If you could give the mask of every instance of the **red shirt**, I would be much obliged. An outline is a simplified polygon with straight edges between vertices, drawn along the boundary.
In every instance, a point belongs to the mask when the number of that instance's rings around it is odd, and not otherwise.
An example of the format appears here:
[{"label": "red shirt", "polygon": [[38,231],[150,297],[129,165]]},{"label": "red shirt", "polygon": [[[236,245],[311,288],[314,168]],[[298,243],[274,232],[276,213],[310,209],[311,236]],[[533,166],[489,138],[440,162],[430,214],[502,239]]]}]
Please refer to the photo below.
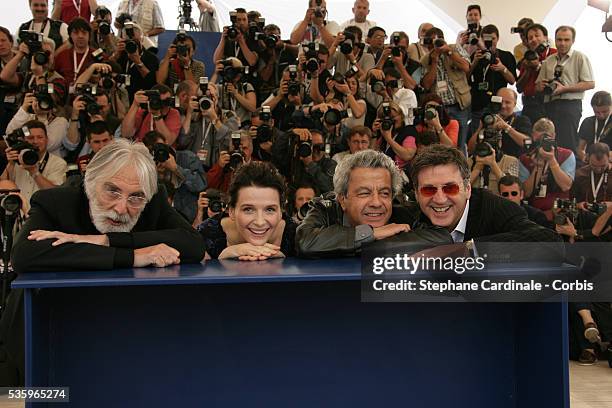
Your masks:
[{"label": "red shirt", "polygon": [[[459,125],[458,121],[454,119],[450,119],[448,124],[443,127],[445,134],[450,138],[453,143],[453,146],[456,147],[458,142]],[[421,133],[427,129],[425,125],[420,124],[416,125],[417,132]]]},{"label": "red shirt", "polygon": [[[536,95],[535,83],[538,76],[539,70],[531,70],[528,75],[527,81],[523,88],[523,96],[532,96]],[[556,54],[557,50],[554,48],[549,48],[549,50],[539,55],[539,61],[541,62],[547,58],[548,56]],[[519,66],[519,72],[520,70],[519,76],[523,75],[526,70],[521,62]]]},{"label": "red shirt", "polygon": [[[91,12],[88,0],[61,0],[61,9],[60,20],[68,24],[75,18],[79,16],[83,18],[89,22],[91,17]],[[76,6],[79,7],[78,11]]]},{"label": "red shirt", "polygon": [[[63,51],[60,54],[56,56],[54,65],[57,72],[62,75],[68,85],[76,82],[76,78],[80,75],[95,61],[91,53],[96,50],[90,48],[85,60],[82,65],[81,64],[83,59],[84,53],[76,53],[76,68],[74,62],[74,49],[70,48]],[[77,77],[75,77],[75,70],[80,64],[81,66],[79,70]]]},{"label": "red shirt", "polygon": [[[135,122],[135,126],[137,130],[134,139],[140,142],[144,138],[145,134],[152,130],[155,130],[155,126],[151,127],[152,115],[146,110],[140,108],[136,115]],[[171,108],[164,119],[164,123],[173,135],[175,135],[175,141],[171,143],[173,147],[176,147],[176,137],[177,139],[181,127],[180,114],[178,110]]]}]

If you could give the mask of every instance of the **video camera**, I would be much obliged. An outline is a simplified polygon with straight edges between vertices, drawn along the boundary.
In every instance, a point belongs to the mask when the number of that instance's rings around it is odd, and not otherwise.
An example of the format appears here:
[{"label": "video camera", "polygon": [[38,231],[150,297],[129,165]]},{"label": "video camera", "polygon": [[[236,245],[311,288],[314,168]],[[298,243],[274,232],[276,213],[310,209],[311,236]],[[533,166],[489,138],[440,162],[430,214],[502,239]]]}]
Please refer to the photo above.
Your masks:
[{"label": "video camera", "polygon": [[557,198],[554,202],[553,209],[560,210],[554,214],[553,221],[555,225],[563,225],[567,224],[568,218],[575,226],[578,214],[578,210],[576,206],[576,198],[570,200],[568,199]]},{"label": "video camera", "polygon": [[8,146],[19,153],[19,161],[26,165],[33,165],[37,163],[39,159],[38,154],[38,148],[26,141],[25,140],[26,137],[30,136],[30,132],[28,128],[24,126],[4,136],[4,138]]},{"label": "video camera", "polygon": [[303,65],[304,69],[311,74],[318,71],[320,67],[319,64],[319,60],[318,56],[319,50],[319,43],[313,42],[308,43],[303,43],[302,46],[306,60],[306,61]]},{"label": "video camera", "polygon": [[468,23],[467,33],[468,37],[468,43],[471,45],[477,45],[479,41],[478,34],[478,24],[476,23]]},{"label": "video camera", "polygon": [[552,95],[556,89],[558,85],[559,84],[556,82],[561,82],[561,78],[563,71],[563,66],[559,64],[555,66],[553,76],[554,76],[553,80],[549,80],[547,84],[545,84],[544,89],[543,91],[544,95]]},{"label": "video camera", "polygon": [[49,62],[49,52],[42,49],[43,40],[44,38],[43,34],[35,31],[28,30],[24,30],[19,33],[20,41],[26,44],[29,50],[31,56],[36,64],[43,66]]}]

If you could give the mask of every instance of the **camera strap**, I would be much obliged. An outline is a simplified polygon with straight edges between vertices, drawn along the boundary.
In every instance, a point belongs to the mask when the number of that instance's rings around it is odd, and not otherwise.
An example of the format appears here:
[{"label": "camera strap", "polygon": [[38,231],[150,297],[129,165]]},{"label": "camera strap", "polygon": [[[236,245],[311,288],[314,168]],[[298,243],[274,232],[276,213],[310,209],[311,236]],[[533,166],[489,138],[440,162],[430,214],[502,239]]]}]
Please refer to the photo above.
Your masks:
[{"label": "camera strap", "polygon": [[206,125],[206,120],[203,116],[202,119],[202,128],[204,131],[204,133],[201,144],[201,149],[205,149],[211,129],[211,126],[213,126],[213,123],[209,121]]},{"label": "camera strap", "polygon": [[81,60],[79,64],[77,66],[77,54],[76,50],[73,50],[73,59],[74,75],[73,82],[76,82],[77,77],[78,77],[81,70],[89,53],[89,47],[88,47]]},{"label": "camera strap", "polygon": [[49,156],[49,152],[46,152],[44,157],[42,161],[40,163],[38,167],[40,173],[42,173],[44,170],[48,162]]},{"label": "camera strap", "polygon": [[[48,17],[41,26],[40,34],[44,34],[45,28],[46,30],[47,22],[49,21]],[[35,31],[34,28],[35,21],[33,19],[30,24],[29,30],[31,31]]]},{"label": "camera strap", "polygon": [[80,12],[81,0],[72,0],[72,2],[75,8],[80,15]]},{"label": "camera strap", "polygon": [[602,176],[601,176],[597,185],[596,187],[595,184],[595,175],[593,171],[591,171],[591,185],[593,196],[593,202],[597,201],[597,199],[598,193],[603,184],[604,185],[605,185],[607,190],[608,172],[607,170]]},{"label": "camera strap", "polygon": [[599,122],[595,116],[595,122],[594,129],[595,127],[594,139],[594,143],[598,143],[600,141],[601,137],[604,133],[609,120],[612,115],[609,114],[604,123],[601,130],[602,131],[598,131],[598,124]]}]

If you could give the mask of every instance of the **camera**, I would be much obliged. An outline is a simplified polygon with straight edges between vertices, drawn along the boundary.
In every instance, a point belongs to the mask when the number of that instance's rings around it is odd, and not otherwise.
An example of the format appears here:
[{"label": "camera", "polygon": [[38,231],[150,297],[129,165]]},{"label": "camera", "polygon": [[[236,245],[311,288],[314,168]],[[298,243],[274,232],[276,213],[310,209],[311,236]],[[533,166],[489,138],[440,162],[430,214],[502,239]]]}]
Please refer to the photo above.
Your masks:
[{"label": "camera", "polygon": [[202,96],[198,99],[199,107],[200,111],[207,111],[212,107],[213,103],[212,99],[209,98],[208,81],[208,77],[199,77],[199,86]]},{"label": "camera", "polygon": [[111,32],[111,28],[109,23],[104,19],[111,14],[109,9],[103,6],[99,6],[95,11],[95,15],[97,19],[98,27],[98,33],[103,36],[108,36]]},{"label": "camera", "polygon": [[535,50],[535,51],[537,54],[541,54],[545,52],[550,46],[547,40],[537,46]]},{"label": "camera", "polygon": [[343,42],[341,43],[340,44],[340,50],[342,54],[347,55],[353,52],[353,49],[355,41],[355,37],[353,33],[345,30],[343,34],[345,38]]},{"label": "camera", "polygon": [[115,20],[118,24],[120,27],[124,28],[127,22],[131,22],[133,21],[133,17],[128,13],[122,13],[118,15]]},{"label": "camera", "polygon": [[260,17],[255,21],[253,21],[249,22],[249,37],[255,40],[255,41],[262,40],[263,40],[265,34],[263,33],[263,29],[265,25],[265,19]]},{"label": "camera", "polygon": [[352,113],[350,109],[342,111],[333,108],[328,110],[323,114],[323,119],[326,124],[330,126],[335,126],[341,123],[342,120],[346,118],[352,117]]},{"label": "camera", "polygon": [[287,82],[288,90],[288,94],[294,96],[296,96],[300,94],[301,86],[300,82],[297,80],[297,66],[293,65],[288,66],[289,77],[289,81]]},{"label": "camera", "polygon": [[108,73],[102,73],[101,75],[100,84],[103,89],[108,90],[112,89],[115,84],[124,84],[125,86],[129,86],[131,82],[131,78],[130,75],[122,74],[118,74],[114,75],[110,72]]},{"label": "camera", "polygon": [[390,42],[392,46],[391,52],[392,56],[397,57],[401,56],[401,50],[399,44],[401,40],[401,37],[399,32],[393,32],[391,36],[391,40]]},{"label": "camera", "polygon": [[157,164],[166,162],[169,158],[171,153],[169,146],[163,143],[156,143],[152,146],[151,151],[152,155],[155,162]]},{"label": "camera", "polygon": [[270,106],[262,106],[261,111],[259,114],[259,118],[262,122],[266,122],[257,127],[256,136],[258,143],[263,143],[271,141],[273,136],[273,132],[269,122],[271,118]]},{"label": "camera", "polygon": [[310,208],[310,206],[309,202],[306,202],[297,210],[295,214],[298,221],[299,222],[303,221],[303,220],[306,216]]},{"label": "camera", "polygon": [[541,140],[536,145],[536,147],[541,147],[544,151],[549,152],[553,151],[554,147],[555,149],[557,145],[555,138],[554,140],[549,134],[544,133]]},{"label": "camera", "polygon": [[388,102],[384,102],[382,105],[382,110],[381,129],[385,131],[391,130],[394,126],[394,120],[392,116],[392,113],[391,108]]},{"label": "camera", "polygon": [[603,214],[607,209],[607,206],[605,202],[600,202],[602,203],[596,202],[592,202],[594,203],[586,203],[585,205],[585,209],[598,215],[598,216]]},{"label": "camera", "polygon": [[47,84],[40,84],[34,85],[33,90],[33,95],[36,99],[38,104],[39,109],[46,111],[53,109],[55,105],[52,95],[54,92],[54,88],[52,82]]},{"label": "camera", "polygon": [[491,98],[489,105],[484,109],[482,119],[483,127],[488,128],[494,125],[496,121],[496,115],[500,112],[502,103],[502,97],[493,95]]},{"label": "camera", "polygon": [[384,81],[376,78],[377,77],[371,76],[369,82],[370,87],[371,85],[372,92],[376,93],[381,92],[381,91],[386,89],[386,86]]},{"label": "camera", "polygon": [[510,32],[512,34],[522,34],[524,30],[520,27],[511,27]]},{"label": "camera", "polygon": [[148,99],[148,104],[145,103],[141,104],[141,108],[148,110],[148,109],[152,110],[157,111],[161,110],[165,103],[161,99],[160,94],[158,90],[146,90],[145,95]]},{"label": "camera", "polygon": [[241,141],[241,132],[232,132],[231,137],[231,142],[234,150],[230,154],[230,160],[228,164],[229,170],[235,170],[244,163],[244,154],[242,150],[240,145]]},{"label": "camera", "polygon": [[176,47],[176,51],[178,56],[185,57],[188,55],[189,49],[189,47],[183,42],[187,41],[187,36],[185,31],[183,30],[179,30],[173,42],[174,43]]},{"label": "camera", "polygon": [[230,16],[231,26],[228,27],[227,34],[228,39],[235,41],[239,35],[239,31],[237,27],[236,28],[237,14],[234,10],[229,13]]},{"label": "camera", "polygon": [[82,93],[81,95],[80,93],[81,99],[86,104],[85,111],[88,114],[93,116],[94,115],[99,115],[101,112],[101,108],[98,104],[96,100],[95,96],[92,95],[87,93]]},{"label": "camera", "polygon": [[225,203],[222,201],[221,196],[219,191],[210,189],[206,191],[206,196],[209,201],[208,208],[211,212],[216,213],[221,213],[225,208]]},{"label": "camera", "polygon": [[221,75],[223,82],[234,82],[243,72],[245,73],[248,71],[243,67],[234,67],[231,59],[226,59],[219,61],[223,66],[221,73]]},{"label": "camera", "polygon": [[344,77],[348,79],[353,77],[359,72],[359,68],[355,65],[351,65],[351,67],[346,72],[344,75]]},{"label": "camera", "polygon": [[313,42],[308,43],[303,43],[302,46],[304,53],[306,61],[303,65],[303,67],[307,72],[312,73],[319,71],[319,61],[318,57],[319,47],[319,43]]},{"label": "camera", "polygon": [[38,148],[23,140],[30,135],[29,129],[25,126],[17,129],[11,133],[6,135],[4,138],[8,146],[19,153],[19,161],[26,165],[33,165],[37,163],[39,159],[38,154]]},{"label": "camera", "polygon": [[467,31],[468,39],[468,43],[471,45],[477,45],[479,40],[478,37],[478,24],[476,23],[470,23],[469,22]]},{"label": "camera", "polygon": [[494,146],[498,146],[501,137],[500,133],[494,130],[488,129],[484,129],[478,136],[478,141],[474,149],[474,155],[480,157],[485,157],[490,156],[493,152]]},{"label": "camera", "polygon": [[21,197],[17,194],[10,194],[21,192],[18,188],[17,190],[0,190],[0,207],[5,211],[3,212],[7,215],[17,214],[22,208],[23,203]]},{"label": "camera", "polygon": [[99,21],[98,22],[98,31],[101,36],[106,36],[110,34],[111,32],[111,28],[109,23],[105,21],[101,20]]},{"label": "camera", "polygon": [[277,43],[280,39],[280,37],[276,35],[272,34],[270,35],[266,35],[263,37],[263,41],[265,45],[268,49],[273,49],[275,48]]},{"label": "camera", "polygon": [[578,214],[578,210],[576,207],[576,200],[574,199],[571,200],[567,199],[558,198],[554,200],[553,209],[560,210],[554,214],[553,221],[555,225],[563,225],[567,224],[568,218],[574,224],[576,224],[576,219]]},{"label": "camera", "polygon": [[316,6],[314,10],[314,16],[318,18],[324,18],[325,14],[325,10],[322,6],[322,0],[316,0]]},{"label": "camera", "polygon": [[49,62],[49,54],[47,51],[43,51],[42,46],[44,37],[42,33],[39,33],[35,31],[25,30],[20,32],[19,37],[21,41],[27,45],[30,53],[35,63],[42,66]]},{"label": "camera", "polygon": [[494,62],[497,57],[496,52],[492,51],[493,45],[493,35],[491,34],[483,34],[482,36],[485,48],[484,52],[483,53],[483,60],[487,61],[489,63]]},{"label": "camera", "polygon": [[433,42],[433,44],[435,48],[440,48],[447,44],[443,38],[436,38]]},{"label": "camera", "polygon": [[302,158],[308,157],[312,155],[313,150],[312,149],[312,145],[311,141],[302,141],[298,143],[297,151],[297,155]]},{"label": "camera", "polygon": [[125,49],[128,54],[135,54],[138,50],[138,43],[134,40],[135,34],[134,29],[134,23],[131,21],[126,21],[124,24],[125,33],[128,38],[125,43]]},{"label": "camera", "polygon": [[557,81],[558,82],[561,82],[561,78],[563,71],[563,66],[561,65],[556,65],[554,69],[554,79],[549,81],[548,82],[544,87],[543,91],[545,95],[552,95],[556,89],[558,85]]}]

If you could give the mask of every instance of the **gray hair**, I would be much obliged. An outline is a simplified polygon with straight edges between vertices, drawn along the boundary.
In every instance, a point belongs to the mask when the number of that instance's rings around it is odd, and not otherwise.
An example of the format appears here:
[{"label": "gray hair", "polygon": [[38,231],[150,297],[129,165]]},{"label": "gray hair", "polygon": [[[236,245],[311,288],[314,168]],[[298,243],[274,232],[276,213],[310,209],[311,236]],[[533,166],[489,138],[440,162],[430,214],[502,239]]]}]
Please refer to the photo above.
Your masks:
[{"label": "gray hair", "polygon": [[390,157],[381,152],[370,150],[364,150],[353,154],[348,155],[340,161],[337,166],[333,178],[334,192],[338,195],[346,196],[348,192],[348,188],[350,180],[350,176],[353,169],[358,168],[381,168],[389,171],[391,178],[391,184],[392,192],[394,197],[399,194],[402,188],[402,178],[401,171]]},{"label": "gray hair", "polygon": [[85,190],[88,198],[95,196],[95,191],[97,183],[101,180],[107,180],[122,171],[125,167],[132,166],[135,168],[141,185],[147,201],[150,201],[154,194],[156,194],[158,189],[157,182],[157,172],[156,167],[150,152],[143,144],[129,141],[125,139],[118,139],[102,148],[87,165],[84,181]]}]

